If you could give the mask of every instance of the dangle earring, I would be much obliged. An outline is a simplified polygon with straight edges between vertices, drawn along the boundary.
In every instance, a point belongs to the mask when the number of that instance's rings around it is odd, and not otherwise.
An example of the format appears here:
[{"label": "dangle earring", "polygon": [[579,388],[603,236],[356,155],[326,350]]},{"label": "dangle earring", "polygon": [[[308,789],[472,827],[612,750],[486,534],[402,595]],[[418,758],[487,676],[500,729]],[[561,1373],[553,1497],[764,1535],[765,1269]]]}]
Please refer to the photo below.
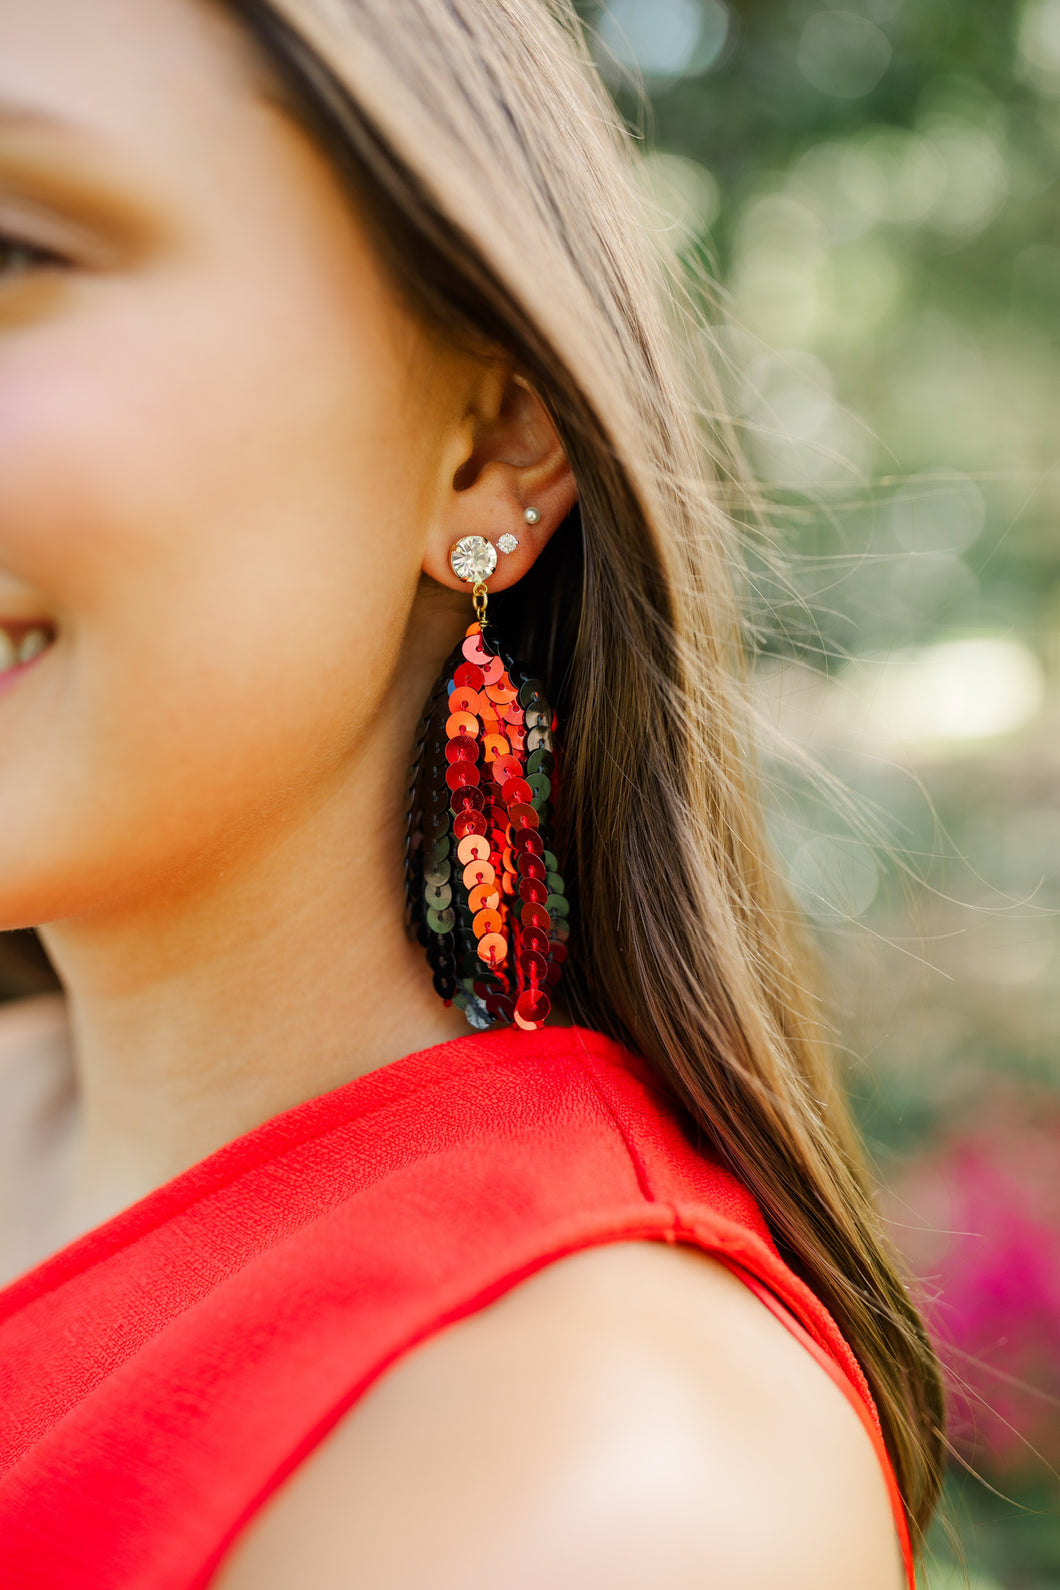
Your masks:
[{"label": "dangle earring", "polygon": [[[420,724],[410,776],[405,855],[406,919],[408,930],[425,948],[438,995],[461,1008],[473,1028],[513,1024],[529,1032],[544,1025],[567,952],[569,904],[550,843],[551,799],[559,793],[560,750],[555,740],[556,719],[540,679],[513,658],[486,617],[488,579],[496,567],[498,550],[486,537],[464,536],[450,548],[450,565],[459,578],[471,584],[475,616],[433,687]],[[506,533],[496,543],[504,553],[515,549],[518,539]],[[541,518],[536,508],[525,510],[528,524]]]}]

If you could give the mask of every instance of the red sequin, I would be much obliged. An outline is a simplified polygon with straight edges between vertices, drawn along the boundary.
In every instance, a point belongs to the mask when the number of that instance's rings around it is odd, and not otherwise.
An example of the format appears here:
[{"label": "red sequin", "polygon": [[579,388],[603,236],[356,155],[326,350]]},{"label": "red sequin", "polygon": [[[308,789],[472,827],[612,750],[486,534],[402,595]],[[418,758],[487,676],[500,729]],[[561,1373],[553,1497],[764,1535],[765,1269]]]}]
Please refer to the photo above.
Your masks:
[{"label": "red sequin", "polygon": [[452,739],[446,741],[445,755],[448,762],[453,763],[459,761],[476,761],[478,754],[478,742],[469,736],[459,735]]},{"label": "red sequin", "polygon": [[477,764],[468,760],[460,760],[452,763],[447,769],[445,776],[445,781],[450,790],[456,791],[462,787],[479,785],[479,770]]},{"label": "red sequin", "polygon": [[517,803],[509,808],[509,820],[513,829],[523,830],[529,828],[537,829],[539,822],[538,813],[532,805],[521,803]]},{"label": "red sequin", "polygon": [[510,810],[516,804],[531,803],[533,791],[530,785],[524,778],[514,777],[507,780],[502,787],[502,795]]},{"label": "red sequin", "polygon": [[548,963],[544,956],[535,952],[525,951],[519,955],[519,963],[528,980],[540,982],[546,975],[548,968]]},{"label": "red sequin", "polygon": [[[471,785],[453,789],[451,803],[454,812],[458,813],[472,807],[477,811],[481,812],[485,804],[485,798],[481,789]],[[471,765],[469,764],[453,764],[453,769]]]},{"label": "red sequin", "polygon": [[521,1017],[524,1023],[542,1024],[550,1013],[551,1004],[547,995],[540,991],[525,990],[516,1000],[515,1013],[517,1019]]},{"label": "red sequin", "polygon": [[509,754],[497,757],[492,769],[494,777],[502,784],[508,780],[521,777],[523,772],[523,766],[520,760],[513,755]]}]

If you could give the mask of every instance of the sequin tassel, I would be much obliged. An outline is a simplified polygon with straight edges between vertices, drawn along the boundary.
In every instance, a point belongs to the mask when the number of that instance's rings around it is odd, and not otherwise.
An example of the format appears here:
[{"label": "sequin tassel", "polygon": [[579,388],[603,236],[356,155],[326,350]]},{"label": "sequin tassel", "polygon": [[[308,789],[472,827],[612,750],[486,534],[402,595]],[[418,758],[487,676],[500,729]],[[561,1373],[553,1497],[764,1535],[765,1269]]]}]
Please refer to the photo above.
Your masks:
[{"label": "sequin tassel", "polygon": [[475,1029],[510,1023],[531,1031],[544,1025],[567,952],[570,910],[556,858],[547,845],[552,793],[558,789],[560,753],[555,740],[556,719],[540,681],[500,649],[492,626],[473,621],[449,659],[430,696],[419,732],[410,782],[405,871],[408,927],[425,947],[438,995],[461,1008]]}]

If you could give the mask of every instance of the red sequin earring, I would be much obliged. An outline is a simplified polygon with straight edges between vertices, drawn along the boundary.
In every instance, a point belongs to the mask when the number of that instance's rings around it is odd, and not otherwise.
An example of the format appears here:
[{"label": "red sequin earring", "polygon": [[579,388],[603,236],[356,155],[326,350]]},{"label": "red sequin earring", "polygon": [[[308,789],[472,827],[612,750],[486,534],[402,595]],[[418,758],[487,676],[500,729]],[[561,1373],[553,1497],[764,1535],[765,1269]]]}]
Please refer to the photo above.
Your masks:
[{"label": "red sequin earring", "polygon": [[435,683],[420,723],[410,777],[405,863],[408,931],[425,947],[438,995],[461,1008],[475,1029],[510,1023],[531,1031],[544,1025],[551,1008],[550,992],[560,980],[569,932],[569,904],[549,840],[549,821],[559,785],[560,751],[555,739],[557,724],[541,680],[511,656],[486,618],[487,582],[497,563],[496,547],[482,536],[467,536],[450,548],[450,563],[457,576],[471,584],[476,617]]}]

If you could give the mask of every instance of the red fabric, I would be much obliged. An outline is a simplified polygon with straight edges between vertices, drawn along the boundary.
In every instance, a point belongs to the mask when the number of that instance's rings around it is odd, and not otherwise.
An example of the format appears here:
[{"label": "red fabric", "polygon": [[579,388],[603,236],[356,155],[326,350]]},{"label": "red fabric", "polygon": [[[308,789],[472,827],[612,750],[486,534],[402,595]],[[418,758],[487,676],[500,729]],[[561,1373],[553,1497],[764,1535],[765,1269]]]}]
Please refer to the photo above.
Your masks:
[{"label": "red fabric", "polygon": [[911,1587],[914,1582],[906,1525],[864,1377],[827,1311],[781,1261],[753,1199],[730,1175],[690,1145],[642,1061],[594,1031],[573,1027],[476,1033],[418,1052],[282,1113],[213,1154],[0,1290],[0,1584],[10,1590],[195,1590],[206,1585],[236,1533],[390,1362],[444,1325],[471,1313],[559,1256],[601,1243],[638,1238],[690,1243],[724,1260],[819,1359],[858,1410],[884,1465]]}]

